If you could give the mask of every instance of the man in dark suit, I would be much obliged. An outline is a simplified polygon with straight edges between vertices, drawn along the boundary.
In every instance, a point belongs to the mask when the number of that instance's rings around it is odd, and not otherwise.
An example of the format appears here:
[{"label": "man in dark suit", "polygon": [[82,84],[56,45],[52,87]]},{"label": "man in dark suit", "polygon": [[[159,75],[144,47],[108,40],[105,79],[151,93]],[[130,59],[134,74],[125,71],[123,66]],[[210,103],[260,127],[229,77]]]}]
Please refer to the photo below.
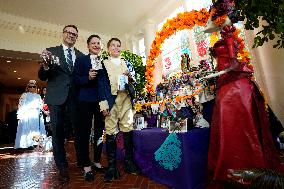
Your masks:
[{"label": "man in dark suit", "polygon": [[79,155],[82,165],[84,169],[84,177],[86,181],[91,181],[95,178],[91,168],[91,164],[89,156],[89,142],[92,125],[93,116],[94,118],[94,163],[93,168],[97,171],[102,171],[103,169],[102,165],[100,164],[102,148],[102,144],[98,138],[102,137],[104,126],[104,118],[101,111],[100,113],[98,94],[98,80],[97,78],[102,70],[101,58],[98,54],[100,53],[101,49],[101,43],[99,35],[91,35],[87,40],[87,44],[89,51],[89,55],[83,56],[76,59],[74,70],[75,82],[79,87],[79,114],[80,127],[77,128],[79,138],[78,145]]},{"label": "man in dark suit", "polygon": [[[52,138],[53,152],[56,165],[59,171],[59,179],[64,182],[69,181],[68,164],[66,158],[66,154],[64,146],[64,141],[66,134],[64,131],[64,121],[70,119],[73,129],[76,129],[76,124],[77,92],[73,80],[73,67],[76,57],[84,55],[74,47],[78,36],[78,28],[74,25],[68,25],[63,28],[63,43],[59,46],[48,48],[42,52],[41,56],[44,61],[41,64],[38,74],[39,79],[43,81],[47,81],[47,92],[45,101],[48,105],[50,112],[50,116],[52,127]],[[77,152],[77,142],[76,130],[75,131],[75,147]]]}]

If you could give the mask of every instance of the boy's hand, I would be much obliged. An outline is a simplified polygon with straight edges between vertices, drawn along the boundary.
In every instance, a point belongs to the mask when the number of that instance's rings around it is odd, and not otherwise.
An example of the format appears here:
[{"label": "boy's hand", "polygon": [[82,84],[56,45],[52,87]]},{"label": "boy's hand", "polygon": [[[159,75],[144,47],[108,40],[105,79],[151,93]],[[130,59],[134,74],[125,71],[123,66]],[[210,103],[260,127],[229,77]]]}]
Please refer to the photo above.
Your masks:
[{"label": "boy's hand", "polygon": [[109,110],[103,110],[103,114],[106,118],[106,116],[110,116],[110,114]]}]

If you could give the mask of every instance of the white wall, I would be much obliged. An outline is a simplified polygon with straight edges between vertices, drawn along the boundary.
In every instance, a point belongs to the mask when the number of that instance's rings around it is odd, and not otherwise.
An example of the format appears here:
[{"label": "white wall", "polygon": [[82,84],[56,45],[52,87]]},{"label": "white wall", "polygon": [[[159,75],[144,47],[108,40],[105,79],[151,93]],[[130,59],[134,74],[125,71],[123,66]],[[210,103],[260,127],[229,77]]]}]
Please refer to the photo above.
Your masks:
[{"label": "white wall", "polygon": [[263,89],[268,102],[271,107],[279,119],[284,125],[284,49],[279,50],[272,47],[275,42],[271,41],[266,43],[262,46],[255,49],[257,57],[257,63],[261,70],[259,71],[263,73],[259,75],[262,82],[264,86]]}]

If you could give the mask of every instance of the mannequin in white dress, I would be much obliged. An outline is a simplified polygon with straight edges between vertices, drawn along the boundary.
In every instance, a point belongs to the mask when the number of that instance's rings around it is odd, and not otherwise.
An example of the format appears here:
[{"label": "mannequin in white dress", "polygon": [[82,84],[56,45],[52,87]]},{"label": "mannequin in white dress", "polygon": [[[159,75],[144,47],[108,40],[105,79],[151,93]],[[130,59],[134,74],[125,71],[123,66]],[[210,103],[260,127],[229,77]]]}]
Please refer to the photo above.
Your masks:
[{"label": "mannequin in white dress", "polygon": [[46,133],[42,115],[41,110],[43,106],[43,103],[40,95],[36,93],[37,90],[36,81],[31,79],[27,85],[26,90],[21,96],[19,100],[18,110],[17,112],[18,124],[14,149],[23,148],[27,148],[32,147],[38,143],[32,139],[36,136],[46,137]]}]

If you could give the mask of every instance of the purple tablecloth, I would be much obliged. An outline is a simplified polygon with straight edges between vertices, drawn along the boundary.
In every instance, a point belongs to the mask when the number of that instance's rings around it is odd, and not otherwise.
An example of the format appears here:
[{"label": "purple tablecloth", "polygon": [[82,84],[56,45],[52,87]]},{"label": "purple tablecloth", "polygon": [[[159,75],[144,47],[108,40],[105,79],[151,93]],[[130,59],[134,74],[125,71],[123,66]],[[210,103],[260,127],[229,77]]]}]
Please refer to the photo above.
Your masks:
[{"label": "purple tablecloth", "polygon": [[172,171],[163,168],[159,164],[155,159],[154,153],[162,144],[168,135],[168,132],[163,131],[159,128],[152,128],[139,131],[138,130],[134,131],[134,135],[135,159],[137,164],[140,168],[143,174],[160,183],[162,183],[174,188],[179,189],[199,189],[204,188],[204,185],[206,177],[207,157],[209,136],[209,129],[193,129],[186,133],[178,133],[179,140],[181,141],[182,151],[181,162],[178,168]]}]

